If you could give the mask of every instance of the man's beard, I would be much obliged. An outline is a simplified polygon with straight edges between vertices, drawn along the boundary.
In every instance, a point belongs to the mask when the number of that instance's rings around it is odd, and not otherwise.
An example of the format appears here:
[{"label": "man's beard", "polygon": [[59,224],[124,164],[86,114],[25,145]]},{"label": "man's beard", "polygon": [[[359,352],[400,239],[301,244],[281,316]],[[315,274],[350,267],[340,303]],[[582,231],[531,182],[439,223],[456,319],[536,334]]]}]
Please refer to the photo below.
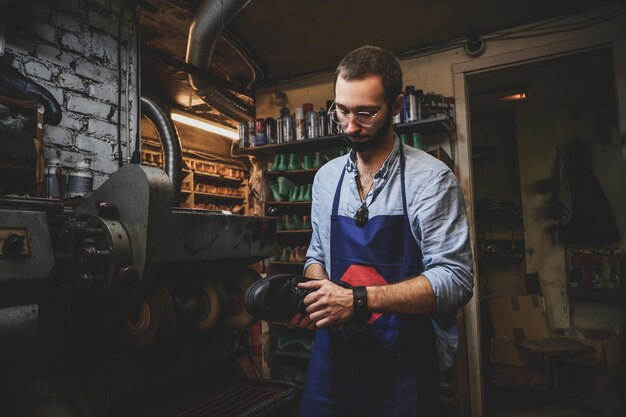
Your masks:
[{"label": "man's beard", "polygon": [[349,146],[350,146],[357,152],[362,152],[368,150],[374,149],[382,144],[392,123],[392,115],[390,111],[386,115],[384,122],[374,134],[368,140],[361,142],[354,142],[347,135],[345,140]]}]

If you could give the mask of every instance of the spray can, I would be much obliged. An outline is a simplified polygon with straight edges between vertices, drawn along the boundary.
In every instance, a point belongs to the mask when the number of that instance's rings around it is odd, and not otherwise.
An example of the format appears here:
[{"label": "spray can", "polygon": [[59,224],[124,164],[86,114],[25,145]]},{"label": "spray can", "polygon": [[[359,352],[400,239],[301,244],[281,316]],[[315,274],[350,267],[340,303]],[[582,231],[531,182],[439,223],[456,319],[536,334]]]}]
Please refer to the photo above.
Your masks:
[{"label": "spray can", "polygon": [[305,125],[304,112],[302,107],[296,107],[295,112],[295,140],[301,140],[305,139]]},{"label": "spray can", "polygon": [[415,91],[415,95],[417,111],[417,120],[422,120],[423,116],[422,114],[423,100],[423,90],[419,89],[418,89],[416,90]]},{"label": "spray can", "polygon": [[[331,135],[335,135],[339,133],[339,128],[336,122],[334,121],[333,121],[332,117],[328,117],[328,134]],[[326,103],[326,108],[327,112],[329,112],[334,102],[333,100],[327,100]]]},{"label": "spray can", "polygon": [[249,127],[248,128],[248,146],[255,146],[256,144],[256,123],[254,119],[253,119],[248,122]]},{"label": "spray can", "polygon": [[326,111],[322,108],[319,109],[318,116],[319,136],[327,136],[330,134],[329,131],[328,115]]},{"label": "spray can", "polygon": [[315,138],[319,136],[318,115],[315,111],[312,103],[306,103],[302,106],[305,113],[306,137],[309,138]]},{"label": "spray can", "polygon": [[47,159],[45,166],[44,174],[45,194],[46,198],[53,199],[63,199],[63,172],[60,159],[56,158]]},{"label": "spray can", "polygon": [[275,119],[270,117],[269,117],[265,119],[266,127],[266,140],[268,144],[273,144],[277,143],[277,124]]},{"label": "spray can", "polygon": [[281,108],[281,115],[280,119],[281,123],[282,131],[283,142],[289,142],[295,140],[295,135],[294,122],[292,118],[288,108]]},{"label": "spray can", "polygon": [[69,198],[83,196],[93,190],[94,175],[90,168],[90,161],[86,159],[78,162],[75,167],[68,175],[67,196]]},{"label": "spray can", "polygon": [[248,133],[249,126],[247,122],[242,122],[244,123],[239,123],[238,127],[239,139],[239,146],[240,148],[244,148],[250,146],[249,139],[249,131]]},{"label": "spray can", "polygon": [[404,95],[405,95],[406,102],[408,108],[406,113],[407,119],[405,121],[410,122],[418,120],[418,113],[416,101],[415,88],[412,84],[405,87],[405,91]]},{"label": "spray can", "polygon": [[255,146],[261,146],[266,145],[267,141],[266,132],[266,123],[265,119],[258,119],[255,121],[256,131],[256,141],[254,145]]}]

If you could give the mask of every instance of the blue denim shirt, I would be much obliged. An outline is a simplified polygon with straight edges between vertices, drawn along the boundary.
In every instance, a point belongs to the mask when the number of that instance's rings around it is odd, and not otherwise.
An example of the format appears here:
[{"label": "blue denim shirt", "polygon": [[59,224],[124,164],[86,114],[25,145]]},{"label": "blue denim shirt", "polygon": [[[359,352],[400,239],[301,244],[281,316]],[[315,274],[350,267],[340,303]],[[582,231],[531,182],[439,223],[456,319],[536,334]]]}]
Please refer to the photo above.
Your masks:
[{"label": "blue denim shirt", "polygon": [[[420,150],[405,146],[406,169],[405,174],[408,214],[413,234],[422,251],[424,270],[423,275],[429,280],[437,300],[437,310],[439,314],[452,312],[471,298],[473,291],[472,258],[464,198],[455,175],[444,163]],[[346,170],[342,187],[338,214],[353,217],[361,203],[355,180],[356,166],[349,154],[332,160],[318,171],[314,180],[311,218],[313,230],[311,242],[306,256],[305,270],[312,263],[322,264],[330,277],[330,221],[334,195],[342,171]],[[400,140],[396,138],[394,148],[375,176],[373,188],[366,197],[370,218],[379,215],[397,215],[403,213],[399,153]]]}]

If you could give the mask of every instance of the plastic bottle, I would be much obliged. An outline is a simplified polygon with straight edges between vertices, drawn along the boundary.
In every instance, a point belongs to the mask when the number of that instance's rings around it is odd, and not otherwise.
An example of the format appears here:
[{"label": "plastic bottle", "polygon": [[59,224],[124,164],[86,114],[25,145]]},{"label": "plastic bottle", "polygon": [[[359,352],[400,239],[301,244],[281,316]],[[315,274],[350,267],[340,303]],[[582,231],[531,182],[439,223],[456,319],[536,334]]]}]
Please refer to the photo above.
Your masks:
[{"label": "plastic bottle", "polygon": [[281,118],[282,138],[283,142],[289,142],[295,140],[295,135],[294,122],[292,118],[288,108],[281,108]]},{"label": "plastic bottle", "polygon": [[305,139],[305,121],[303,108],[299,107],[296,107],[295,112],[295,140],[301,140]]},{"label": "plastic bottle", "polygon": [[319,136],[319,129],[318,114],[314,110],[313,104],[309,103],[306,103],[302,106],[305,113],[306,133],[306,138],[315,138]]},{"label": "plastic bottle", "polygon": [[78,161],[73,171],[72,169],[68,175],[67,196],[69,198],[83,196],[93,190],[94,175],[90,168],[90,160]]},{"label": "plastic bottle", "polygon": [[46,198],[53,199],[62,199],[63,197],[62,193],[63,173],[60,159],[56,158],[47,159],[45,166],[44,174],[45,194]]}]

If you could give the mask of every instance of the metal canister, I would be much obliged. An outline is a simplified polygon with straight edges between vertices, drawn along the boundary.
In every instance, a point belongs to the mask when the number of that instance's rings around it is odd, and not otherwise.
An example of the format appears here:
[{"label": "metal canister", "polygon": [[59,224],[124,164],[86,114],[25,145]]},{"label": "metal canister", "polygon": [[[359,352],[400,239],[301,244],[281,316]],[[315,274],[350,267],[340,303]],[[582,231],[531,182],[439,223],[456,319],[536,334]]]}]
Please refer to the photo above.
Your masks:
[{"label": "metal canister", "polygon": [[266,127],[266,140],[268,144],[273,144],[277,143],[277,124],[275,119],[270,117],[269,117],[265,119]]},{"label": "metal canister", "polygon": [[255,125],[256,123],[256,141],[254,146],[262,146],[267,144],[266,127],[266,123],[265,119],[257,119]]},{"label": "metal canister", "polygon": [[249,127],[248,128],[248,141],[249,145],[247,146],[256,146],[256,121],[253,119],[248,122]]},{"label": "metal canister", "polygon": [[249,127],[248,122],[242,122],[244,123],[239,123],[238,129],[239,137],[239,145],[241,148],[248,147],[250,146],[249,139]]},{"label": "metal canister", "polygon": [[55,199],[63,199],[63,172],[60,159],[56,158],[53,158],[46,161],[44,173],[44,179],[46,198]]}]

